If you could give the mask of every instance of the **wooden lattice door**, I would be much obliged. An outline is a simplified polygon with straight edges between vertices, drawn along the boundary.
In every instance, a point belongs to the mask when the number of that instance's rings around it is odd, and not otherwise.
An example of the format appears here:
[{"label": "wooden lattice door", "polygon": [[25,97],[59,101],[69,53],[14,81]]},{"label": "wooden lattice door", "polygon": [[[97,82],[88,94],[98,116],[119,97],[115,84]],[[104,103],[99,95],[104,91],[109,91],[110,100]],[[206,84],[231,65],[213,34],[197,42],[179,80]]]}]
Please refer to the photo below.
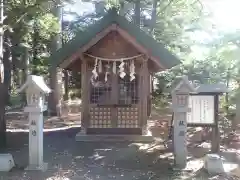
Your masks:
[{"label": "wooden lattice door", "polygon": [[138,92],[138,82],[137,75],[134,80],[130,80],[130,77],[131,76],[127,75],[123,78],[118,78],[118,87],[119,92],[118,95],[118,99],[117,116],[117,127],[120,128],[138,128],[139,126],[139,106],[138,101],[139,103]]},{"label": "wooden lattice door", "polygon": [[108,74],[104,73],[99,73],[98,77],[96,79],[93,75],[90,80],[90,92],[90,113],[89,128],[112,128],[113,126],[113,121],[112,123],[113,116],[112,111],[113,107],[112,94],[112,76],[109,72]]},{"label": "wooden lattice door", "polygon": [[105,129],[130,129],[139,128],[139,105],[138,84],[138,80],[137,76],[132,82],[129,75],[127,75],[123,78],[119,77],[119,75],[111,73],[107,74],[107,78],[105,73],[101,73],[95,80],[92,76],[91,80],[90,105],[90,118],[88,128],[94,129],[98,128]]}]

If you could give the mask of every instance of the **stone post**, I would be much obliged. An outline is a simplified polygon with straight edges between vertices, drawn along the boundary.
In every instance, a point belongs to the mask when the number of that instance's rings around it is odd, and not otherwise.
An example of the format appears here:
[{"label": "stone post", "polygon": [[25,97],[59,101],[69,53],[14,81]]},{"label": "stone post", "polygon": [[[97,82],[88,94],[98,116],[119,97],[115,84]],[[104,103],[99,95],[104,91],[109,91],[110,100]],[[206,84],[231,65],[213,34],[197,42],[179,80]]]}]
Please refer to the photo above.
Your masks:
[{"label": "stone post", "polygon": [[174,116],[174,124],[173,139],[174,149],[175,165],[179,168],[184,168],[186,167],[187,159],[187,146],[186,142],[187,122],[187,114],[190,110],[189,106],[188,108],[189,102],[189,93],[194,91],[194,90],[193,86],[189,83],[187,76],[184,76],[180,82],[172,92],[172,105]]},{"label": "stone post", "polygon": [[40,170],[45,171],[47,168],[47,164],[43,162],[43,112],[47,109],[45,105],[45,94],[51,93],[50,92],[50,90],[46,85],[42,77],[41,76],[29,75],[26,82],[20,89],[19,92],[21,92],[25,91],[26,93],[27,101],[27,105],[24,110],[25,112],[29,113],[29,117],[28,115],[29,121],[29,166],[25,169],[28,170]]}]

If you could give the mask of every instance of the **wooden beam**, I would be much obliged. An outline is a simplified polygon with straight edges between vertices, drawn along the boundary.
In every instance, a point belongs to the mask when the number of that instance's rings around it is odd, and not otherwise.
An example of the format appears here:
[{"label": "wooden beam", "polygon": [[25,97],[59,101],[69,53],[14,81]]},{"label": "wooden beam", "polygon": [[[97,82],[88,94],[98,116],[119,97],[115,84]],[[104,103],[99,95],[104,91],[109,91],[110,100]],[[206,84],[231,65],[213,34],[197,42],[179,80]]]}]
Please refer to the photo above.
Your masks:
[{"label": "wooden beam", "polygon": [[96,44],[102,39],[109,33],[112,31],[117,29],[117,25],[115,24],[113,24],[109,26],[108,27],[97,34],[96,34],[94,38],[89,41],[88,43],[81,47],[78,51],[73,54],[68,58],[63,61],[59,66],[62,68],[66,68],[67,67],[73,62],[77,59],[78,59],[79,56],[85,52],[90,48]]}]

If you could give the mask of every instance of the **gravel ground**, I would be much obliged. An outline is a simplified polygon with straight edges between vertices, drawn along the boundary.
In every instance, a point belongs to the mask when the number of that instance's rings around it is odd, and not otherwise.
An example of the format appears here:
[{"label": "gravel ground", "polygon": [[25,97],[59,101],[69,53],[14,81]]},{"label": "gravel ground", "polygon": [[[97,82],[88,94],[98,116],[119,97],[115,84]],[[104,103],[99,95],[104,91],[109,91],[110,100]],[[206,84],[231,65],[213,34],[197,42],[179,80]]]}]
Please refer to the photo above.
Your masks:
[{"label": "gravel ground", "polygon": [[[75,134],[81,130],[78,128],[72,128],[67,130],[44,132],[44,161],[48,163],[48,169],[46,172],[26,171],[24,169],[28,163],[28,132],[8,132],[8,149],[4,151],[12,154],[17,165],[10,173],[0,173],[0,180],[136,180],[165,180],[169,179],[174,180],[180,179],[197,180],[235,180],[240,178],[232,176],[232,177],[225,175],[210,177],[200,166],[201,157],[205,154],[209,152],[207,148],[192,146],[195,148],[189,148],[190,160],[200,159],[191,165],[191,170],[181,171],[173,170],[173,158],[172,153],[167,151],[161,144],[144,144],[114,143],[92,142],[84,143],[75,141]],[[72,115],[61,119],[57,118],[49,118],[44,121],[44,129],[67,127],[74,125],[80,126],[80,114],[72,114]],[[24,114],[12,112],[8,114],[7,126],[9,131],[17,129],[28,130],[28,121]],[[170,119],[171,116],[154,116],[153,119]]]},{"label": "gravel ground", "polygon": [[[28,134],[23,132],[19,133],[9,133],[8,136],[9,148],[5,151],[13,154],[17,167],[8,173],[0,173],[0,179],[3,180],[114,180],[148,180],[187,179],[209,179],[206,173],[201,169],[197,172],[189,171],[180,172],[173,169],[171,164],[173,163],[171,153],[169,157],[163,156],[169,154],[161,145],[155,145],[156,149],[150,148],[146,148],[147,144],[145,144],[145,148],[139,151],[139,146],[126,143],[91,143],[75,142],[75,136],[79,129],[68,129],[70,130],[51,132],[46,132],[44,136],[44,159],[48,164],[48,170],[45,172],[40,172],[24,171],[28,161]],[[212,177],[210,178],[221,180],[229,179],[234,180],[238,178],[230,177],[225,176]]]}]

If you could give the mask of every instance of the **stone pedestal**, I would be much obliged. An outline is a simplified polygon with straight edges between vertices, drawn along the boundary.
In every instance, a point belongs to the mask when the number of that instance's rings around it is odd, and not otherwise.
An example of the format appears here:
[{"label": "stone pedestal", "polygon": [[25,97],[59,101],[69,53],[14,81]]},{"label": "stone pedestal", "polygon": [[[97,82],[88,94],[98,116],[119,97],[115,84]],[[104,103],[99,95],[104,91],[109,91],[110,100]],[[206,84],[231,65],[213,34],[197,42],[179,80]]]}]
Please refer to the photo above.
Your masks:
[{"label": "stone pedestal", "polygon": [[47,168],[47,164],[43,162],[43,109],[40,108],[26,107],[24,111],[29,113],[29,166],[25,169],[28,170],[40,170],[45,171]]},{"label": "stone pedestal", "polygon": [[185,117],[184,113],[176,113],[177,116],[175,120],[174,118],[174,131],[173,135],[174,141],[173,139],[174,146],[175,164],[177,167],[181,168],[185,168],[185,167],[187,163],[187,155],[186,138],[186,133],[187,129],[186,116]]}]

